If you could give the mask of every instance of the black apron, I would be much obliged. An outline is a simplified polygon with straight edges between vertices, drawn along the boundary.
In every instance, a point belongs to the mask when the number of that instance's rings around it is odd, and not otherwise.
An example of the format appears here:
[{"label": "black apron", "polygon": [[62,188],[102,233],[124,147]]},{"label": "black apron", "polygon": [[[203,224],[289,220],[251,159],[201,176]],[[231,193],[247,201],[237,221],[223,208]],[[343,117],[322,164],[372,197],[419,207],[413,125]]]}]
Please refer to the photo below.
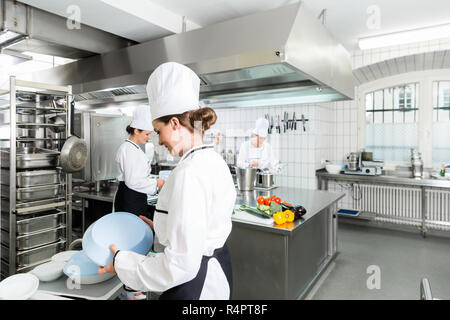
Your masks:
[{"label": "black apron", "polygon": [[[211,258],[216,258],[218,261],[227,279],[230,290],[230,294],[229,299],[231,299],[232,289],[232,274],[231,261],[228,249],[225,244],[222,248],[219,248],[214,251],[212,256],[203,256],[199,270],[195,278],[185,283],[172,288],[162,293],[159,299],[162,300],[199,300],[203,288],[207,273],[208,263]],[[209,148],[214,148],[211,146],[205,146],[191,151],[187,156],[197,151]],[[166,211],[156,210],[159,212],[169,214]]]},{"label": "black apron", "polygon": [[199,300],[204,284],[206,278],[209,259],[213,258],[217,259],[227,279],[229,285],[230,291],[229,299],[231,300],[232,288],[232,273],[230,255],[227,247],[223,245],[223,247],[215,250],[212,256],[203,256],[199,270],[195,278],[190,281],[172,288],[162,293],[159,299],[162,300]]},{"label": "black apron", "polygon": [[154,207],[147,204],[147,194],[138,192],[127,187],[123,181],[120,181],[118,189],[116,195],[114,205],[114,210],[117,212],[128,212],[137,215],[137,216],[141,215],[153,220],[154,211]]}]

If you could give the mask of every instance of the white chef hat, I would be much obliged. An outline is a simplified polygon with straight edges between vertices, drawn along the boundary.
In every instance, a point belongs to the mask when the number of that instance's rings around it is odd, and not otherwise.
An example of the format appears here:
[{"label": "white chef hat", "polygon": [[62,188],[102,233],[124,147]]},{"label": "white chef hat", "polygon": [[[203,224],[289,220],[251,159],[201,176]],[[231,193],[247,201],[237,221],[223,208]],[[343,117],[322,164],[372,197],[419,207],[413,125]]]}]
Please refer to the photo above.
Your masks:
[{"label": "white chef hat", "polygon": [[264,118],[260,118],[255,121],[255,127],[252,132],[253,133],[259,136],[264,138],[267,137],[268,132],[269,124],[268,120]]},{"label": "white chef hat", "polygon": [[133,113],[133,119],[131,125],[130,123],[130,127],[141,130],[149,131],[153,131],[152,120],[152,119],[149,106],[139,106],[137,107],[136,107]]},{"label": "white chef hat", "polygon": [[174,62],[167,62],[158,66],[150,76],[147,85],[147,93],[151,110],[152,118],[154,120],[167,115],[176,114],[180,114],[187,111],[199,108],[200,79],[191,69],[181,64]]}]

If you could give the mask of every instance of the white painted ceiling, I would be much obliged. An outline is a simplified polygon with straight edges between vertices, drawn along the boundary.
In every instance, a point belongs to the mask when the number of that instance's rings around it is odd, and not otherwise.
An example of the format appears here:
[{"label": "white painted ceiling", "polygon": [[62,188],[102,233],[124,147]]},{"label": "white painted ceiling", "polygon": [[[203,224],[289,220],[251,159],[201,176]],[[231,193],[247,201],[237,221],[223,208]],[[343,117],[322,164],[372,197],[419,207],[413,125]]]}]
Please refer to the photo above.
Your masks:
[{"label": "white painted ceiling", "polygon": [[[66,11],[69,5],[78,5],[81,10],[81,22],[86,24],[138,42],[143,42],[175,33],[181,26],[181,19],[184,15],[188,20],[187,30],[202,27],[233,18],[290,4],[300,0],[125,0],[20,0],[22,2],[65,17],[69,15]],[[302,0],[314,15],[318,16],[323,9],[327,9],[326,20],[325,24],[332,34],[349,50],[357,50],[357,40],[363,37],[443,24],[450,23],[450,0],[445,0]],[[370,28],[367,23],[370,16],[367,12],[368,8],[375,5],[380,9],[380,29]],[[160,22],[166,19],[172,20],[170,25]],[[110,3],[120,3],[117,7]],[[127,8],[122,4],[126,2]]]}]

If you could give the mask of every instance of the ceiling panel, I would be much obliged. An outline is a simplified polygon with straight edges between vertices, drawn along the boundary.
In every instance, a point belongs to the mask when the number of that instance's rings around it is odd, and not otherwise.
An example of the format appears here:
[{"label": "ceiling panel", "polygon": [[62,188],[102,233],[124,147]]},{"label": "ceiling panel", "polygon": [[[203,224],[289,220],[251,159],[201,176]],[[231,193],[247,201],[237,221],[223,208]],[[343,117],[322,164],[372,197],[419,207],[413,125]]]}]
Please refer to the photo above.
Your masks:
[{"label": "ceiling panel", "polygon": [[[301,0],[310,11],[317,17],[323,9],[327,9],[325,24],[328,29],[348,50],[357,50],[357,42],[359,38],[450,23],[450,0],[432,0],[433,6],[426,0],[338,0]],[[99,0],[21,0],[23,2],[63,16],[67,16],[66,9],[73,4],[79,5],[82,10],[82,23],[140,42],[157,38],[170,34],[171,33],[138,17],[116,9]],[[180,16],[186,16],[187,19],[200,26],[206,26],[230,19],[295,3],[300,0],[156,0],[138,0],[144,5],[150,3],[164,8]],[[370,8],[378,8],[379,25],[369,24],[374,14],[370,12]]]}]

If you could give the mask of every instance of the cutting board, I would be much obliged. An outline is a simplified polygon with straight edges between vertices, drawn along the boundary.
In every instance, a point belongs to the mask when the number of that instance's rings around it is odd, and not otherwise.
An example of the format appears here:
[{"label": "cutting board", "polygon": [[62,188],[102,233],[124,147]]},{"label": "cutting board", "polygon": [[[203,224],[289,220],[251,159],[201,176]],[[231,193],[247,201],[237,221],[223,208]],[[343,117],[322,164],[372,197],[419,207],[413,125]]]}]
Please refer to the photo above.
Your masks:
[{"label": "cutting board", "polygon": [[256,216],[256,215],[251,214],[244,211],[239,210],[239,206],[236,206],[234,210],[234,214],[232,216],[233,219],[244,221],[267,225],[273,225],[274,223],[273,219],[272,218],[268,219]]}]

